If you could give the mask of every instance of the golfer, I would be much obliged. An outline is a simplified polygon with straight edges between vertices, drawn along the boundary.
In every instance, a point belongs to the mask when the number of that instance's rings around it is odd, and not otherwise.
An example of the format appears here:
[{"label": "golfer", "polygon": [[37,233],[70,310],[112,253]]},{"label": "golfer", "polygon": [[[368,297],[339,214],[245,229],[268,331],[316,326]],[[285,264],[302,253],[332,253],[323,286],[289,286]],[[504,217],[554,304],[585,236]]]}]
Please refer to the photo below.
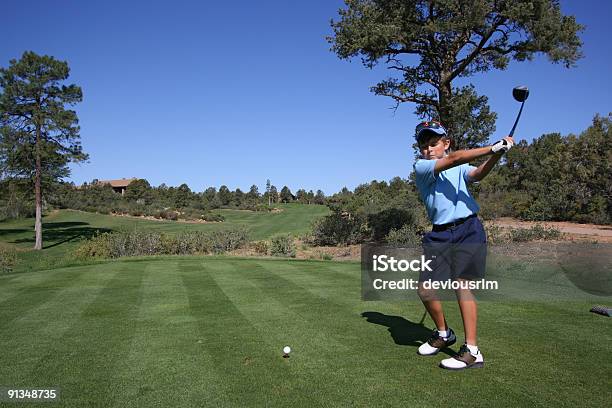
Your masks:
[{"label": "golfer", "polygon": [[[486,255],[486,233],[477,215],[479,207],[468,191],[467,184],[481,180],[488,174],[504,153],[513,146],[513,140],[510,136],[490,146],[466,150],[451,151],[452,141],[444,127],[438,121],[421,122],[416,128],[416,138],[421,156],[415,163],[416,184],[427,211],[428,216],[433,225],[432,230],[423,237],[423,248],[428,259],[434,258],[433,272],[422,272],[419,281],[419,295],[436,326],[430,338],[418,348],[418,354],[428,356],[437,354],[441,349],[453,345],[456,341],[456,335],[446,322],[441,302],[436,291],[423,282],[448,280],[466,284],[471,280],[484,278]],[[440,364],[442,368],[454,370],[484,367],[484,358],[477,344],[477,304],[469,288],[460,288],[455,291],[462,317],[466,341],[456,356],[442,360]],[[470,166],[469,162],[485,156],[491,156],[478,167]]]}]

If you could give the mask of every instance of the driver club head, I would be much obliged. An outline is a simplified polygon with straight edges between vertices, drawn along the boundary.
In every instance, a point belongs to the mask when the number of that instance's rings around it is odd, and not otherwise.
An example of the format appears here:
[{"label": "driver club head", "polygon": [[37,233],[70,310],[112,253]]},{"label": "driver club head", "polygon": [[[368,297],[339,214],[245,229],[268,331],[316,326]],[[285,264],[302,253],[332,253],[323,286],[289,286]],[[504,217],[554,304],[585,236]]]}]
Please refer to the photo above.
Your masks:
[{"label": "driver club head", "polygon": [[527,86],[522,85],[514,88],[512,92],[514,99],[519,102],[523,102],[527,99],[529,95],[529,91],[527,87]]}]

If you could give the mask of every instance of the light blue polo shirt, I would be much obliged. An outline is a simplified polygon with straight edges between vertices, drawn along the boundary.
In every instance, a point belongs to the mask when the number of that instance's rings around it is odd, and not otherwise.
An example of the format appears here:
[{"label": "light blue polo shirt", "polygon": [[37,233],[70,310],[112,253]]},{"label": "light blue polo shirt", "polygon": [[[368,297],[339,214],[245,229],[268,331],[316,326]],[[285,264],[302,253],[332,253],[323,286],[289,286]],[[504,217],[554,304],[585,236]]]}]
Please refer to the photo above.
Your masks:
[{"label": "light blue polo shirt", "polygon": [[469,181],[469,173],[477,167],[464,164],[442,171],[436,176],[434,172],[435,160],[420,159],[415,162],[414,167],[416,178],[416,184],[421,197],[425,204],[430,221],[434,224],[446,224],[479,212],[479,206],[470,194],[466,186]]}]

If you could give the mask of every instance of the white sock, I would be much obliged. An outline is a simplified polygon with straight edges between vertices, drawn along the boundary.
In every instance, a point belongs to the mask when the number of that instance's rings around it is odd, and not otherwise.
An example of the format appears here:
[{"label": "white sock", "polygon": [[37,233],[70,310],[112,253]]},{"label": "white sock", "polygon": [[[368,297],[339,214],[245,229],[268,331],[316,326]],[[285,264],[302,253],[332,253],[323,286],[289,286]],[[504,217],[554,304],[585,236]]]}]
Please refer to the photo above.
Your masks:
[{"label": "white sock", "polygon": [[472,345],[466,344],[467,347],[472,355],[477,355],[479,351],[479,349],[476,345]]},{"label": "white sock", "polygon": [[447,330],[439,330],[438,328],[437,332],[438,331],[439,336],[443,338],[447,338],[448,336],[449,335]]}]

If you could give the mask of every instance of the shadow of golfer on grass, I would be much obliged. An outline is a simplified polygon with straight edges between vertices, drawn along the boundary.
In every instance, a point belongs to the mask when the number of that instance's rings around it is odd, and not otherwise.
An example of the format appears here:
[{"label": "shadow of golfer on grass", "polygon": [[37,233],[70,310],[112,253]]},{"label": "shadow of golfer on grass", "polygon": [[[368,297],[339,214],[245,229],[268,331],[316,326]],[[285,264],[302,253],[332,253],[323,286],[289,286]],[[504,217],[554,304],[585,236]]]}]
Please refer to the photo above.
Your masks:
[{"label": "shadow of golfer on grass", "polygon": [[[376,324],[388,327],[388,331],[396,344],[410,346],[417,348],[431,336],[432,329],[425,327],[423,323],[414,323],[402,317],[386,315],[379,312],[368,311],[362,313],[361,316],[366,318],[367,322]],[[439,351],[453,357],[456,353],[448,348],[444,348]]]}]

